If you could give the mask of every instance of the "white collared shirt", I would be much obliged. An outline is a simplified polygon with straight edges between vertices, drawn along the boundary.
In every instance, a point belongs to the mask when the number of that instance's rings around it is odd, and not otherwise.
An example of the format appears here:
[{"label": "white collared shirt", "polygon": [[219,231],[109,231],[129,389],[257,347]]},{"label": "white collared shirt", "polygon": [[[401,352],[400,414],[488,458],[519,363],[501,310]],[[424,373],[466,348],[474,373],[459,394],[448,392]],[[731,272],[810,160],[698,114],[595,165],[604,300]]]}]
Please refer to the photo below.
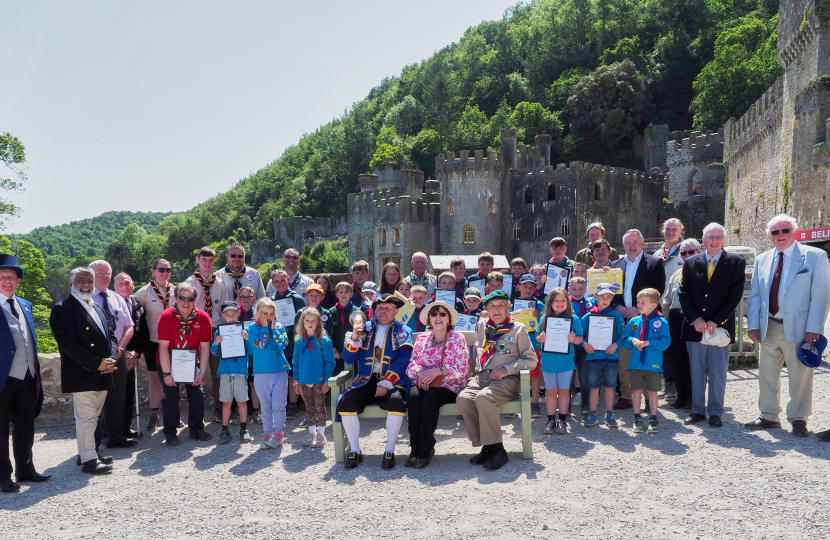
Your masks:
[{"label": "white collared shirt", "polygon": [[632,292],[633,282],[644,252],[640,252],[633,262],[625,255],[625,262],[624,293],[624,302],[627,308],[633,307],[634,303]]},{"label": "white collared shirt", "polygon": [[[791,246],[784,251],[782,273],[779,286],[778,295],[779,312],[771,315],[772,317],[781,318],[782,315],[780,309],[784,304],[784,285],[788,276],[789,266],[792,259],[796,244],[794,241]],[[770,283],[771,283],[778,265],[779,253],[780,253],[777,249],[772,262],[772,266],[770,274]]]},{"label": "white collared shirt", "polygon": [[99,327],[104,335],[108,335],[108,328],[104,325],[99,316],[97,312],[94,308],[95,303],[91,300],[87,302],[81,299],[76,295],[72,292],[72,296],[76,298],[87,311]]}]

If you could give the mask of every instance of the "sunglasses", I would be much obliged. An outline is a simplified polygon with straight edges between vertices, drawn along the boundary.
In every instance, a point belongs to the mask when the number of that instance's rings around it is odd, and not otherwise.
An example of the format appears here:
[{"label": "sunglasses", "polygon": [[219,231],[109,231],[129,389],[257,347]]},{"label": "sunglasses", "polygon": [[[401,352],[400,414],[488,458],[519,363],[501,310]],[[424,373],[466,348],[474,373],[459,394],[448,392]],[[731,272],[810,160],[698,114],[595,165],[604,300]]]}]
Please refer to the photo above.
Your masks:
[{"label": "sunglasses", "polygon": [[284,255],[283,258],[291,260],[296,260],[300,257],[292,255],[291,255]]},{"label": "sunglasses", "polygon": [[177,299],[182,302],[191,303],[195,302],[196,298],[196,297],[177,296]]},{"label": "sunglasses", "polygon": [[783,228],[785,229],[775,230],[771,230],[770,233],[773,236],[778,236],[779,234],[783,234],[785,235],[790,233],[791,232],[791,228]]},{"label": "sunglasses", "polygon": [[449,314],[444,312],[438,312],[430,315],[430,316],[434,317],[445,318],[449,317]]},{"label": "sunglasses", "polygon": [[694,254],[698,253],[698,251],[694,249],[686,251],[681,251],[680,254],[682,256],[694,255]]},{"label": "sunglasses", "polygon": [[240,259],[244,259],[245,255],[243,254],[228,254],[228,257],[235,259],[242,258]]},{"label": "sunglasses", "polygon": [[172,270],[172,268],[157,268],[154,270],[160,273],[170,273]]}]

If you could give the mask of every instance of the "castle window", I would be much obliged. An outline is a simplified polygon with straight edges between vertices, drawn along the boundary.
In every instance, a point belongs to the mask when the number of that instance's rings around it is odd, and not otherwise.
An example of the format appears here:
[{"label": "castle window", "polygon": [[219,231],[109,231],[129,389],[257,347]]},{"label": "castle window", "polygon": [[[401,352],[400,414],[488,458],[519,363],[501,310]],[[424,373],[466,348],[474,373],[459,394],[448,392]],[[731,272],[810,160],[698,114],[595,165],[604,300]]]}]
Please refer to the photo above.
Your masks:
[{"label": "castle window", "polygon": [[596,183],[594,187],[594,200],[598,201],[602,200],[602,188],[600,184],[601,183]]},{"label": "castle window", "polygon": [[532,204],[533,200],[533,195],[532,188],[528,186],[525,190],[524,195],[524,203],[527,204]]},{"label": "castle window", "polygon": [[568,218],[564,218],[561,222],[560,227],[560,236],[568,236],[570,233],[570,227]]},{"label": "castle window", "polygon": [[496,200],[494,196],[491,196],[488,200],[488,213],[491,214],[495,214],[495,206]]},{"label": "castle window", "polygon": [[450,197],[446,197],[444,201],[446,215],[453,215],[453,202],[451,198]]},{"label": "castle window", "polygon": [[386,229],[378,229],[378,233],[379,245],[380,247],[386,246]]},{"label": "castle window", "polygon": [[370,281],[373,278],[375,270],[374,257],[370,258],[368,262],[369,266],[369,277]]},{"label": "castle window", "polygon": [[520,239],[520,221],[515,221],[513,227],[513,237],[516,241]]},{"label": "castle window", "polygon": [[463,243],[467,244],[471,244],[475,243],[475,232],[474,227],[470,224],[468,224],[463,227],[462,234],[462,239]]},{"label": "castle window", "polygon": [[393,231],[393,241],[394,245],[400,245],[401,242],[400,237],[400,229],[398,228],[394,228]]},{"label": "castle window", "polygon": [[373,235],[369,235],[367,241],[367,243],[368,251],[370,255],[374,253],[374,239]]},{"label": "castle window", "polygon": [[549,184],[547,188],[547,201],[551,201],[555,200],[555,185],[553,184]]},{"label": "castle window", "polygon": [[702,173],[698,170],[694,170],[691,176],[691,181],[690,186],[692,195],[702,195]]},{"label": "castle window", "polygon": [[533,264],[545,264],[546,260],[545,252],[542,247],[537,247],[534,252],[533,259]]},{"label": "castle window", "polygon": [[356,236],[355,246],[357,254],[359,255],[362,249],[362,239],[360,235]]},{"label": "castle window", "polygon": [[542,224],[540,220],[537,220],[534,224],[534,237],[539,239],[542,235]]}]

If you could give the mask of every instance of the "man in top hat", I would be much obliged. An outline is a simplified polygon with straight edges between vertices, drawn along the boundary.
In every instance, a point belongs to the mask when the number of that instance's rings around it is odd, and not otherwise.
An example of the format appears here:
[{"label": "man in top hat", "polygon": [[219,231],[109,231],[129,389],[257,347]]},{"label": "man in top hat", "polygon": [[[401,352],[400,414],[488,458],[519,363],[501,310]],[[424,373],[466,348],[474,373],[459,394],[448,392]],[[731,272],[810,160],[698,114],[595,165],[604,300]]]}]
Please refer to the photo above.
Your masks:
[{"label": "man in top hat", "polygon": [[351,386],[342,394],[337,407],[351,448],[344,465],[348,469],[356,468],[363,458],[359,444],[359,420],[357,415],[363,412],[366,405],[375,404],[387,412],[387,443],[381,467],[388,470],[395,467],[395,444],[406,413],[406,402],[411,381],[405,375],[413,347],[411,330],[405,325],[395,320],[398,309],[403,306],[403,301],[392,293],[374,300],[372,307],[374,319],[366,325],[356,324],[351,334],[347,336],[343,358],[345,363],[351,364],[356,363],[356,376]]},{"label": "man in top hat", "polygon": [[[7,254],[0,254],[0,333],[0,428],[3,434],[3,441],[0,445],[0,492],[17,492],[20,488],[18,482],[27,481],[41,482],[50,479],[49,475],[36,473],[32,459],[32,450],[35,428],[34,420],[39,414],[43,400],[35,330],[31,303],[15,294],[25,275],[15,256]],[[13,422],[12,445],[16,468],[16,483],[11,480],[12,467],[9,457],[9,422]]]},{"label": "man in top hat", "polygon": [[[808,437],[807,420],[812,411],[812,393],[814,370],[801,363],[796,356],[802,343],[812,344],[818,340],[825,324],[830,302],[830,277],[828,273],[828,256],[823,250],[796,243],[797,223],[792,216],[783,213],[773,218],[767,225],[766,232],[774,247],[757,257],[748,298],[747,318],[750,338],[760,344],[759,367],[759,400],[760,418],[745,425],[752,430],[779,428],[781,372],[785,362],[787,367],[790,399],[785,413],[795,436]],[[819,434],[821,440],[830,441],[830,430]]]}]

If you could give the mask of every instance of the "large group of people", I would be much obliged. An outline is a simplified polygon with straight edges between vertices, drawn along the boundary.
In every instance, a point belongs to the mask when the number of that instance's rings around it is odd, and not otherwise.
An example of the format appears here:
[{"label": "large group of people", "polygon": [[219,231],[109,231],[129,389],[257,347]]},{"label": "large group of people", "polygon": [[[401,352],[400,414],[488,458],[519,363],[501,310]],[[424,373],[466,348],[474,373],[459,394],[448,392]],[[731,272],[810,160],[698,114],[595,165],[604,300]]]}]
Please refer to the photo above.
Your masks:
[{"label": "large group of people", "polygon": [[[349,444],[344,467],[354,469],[364,461],[359,416],[369,404],[386,411],[386,443],[380,467],[394,469],[397,437],[407,417],[411,450],[403,466],[418,469],[428,466],[435,453],[435,432],[441,406],[456,402],[473,447],[481,449],[469,462],[493,471],[504,466],[510,459],[502,443],[500,406],[520,396],[519,371],[530,370],[532,417],[541,417],[540,395],[545,395],[546,418],[543,434],[568,434],[576,421],[586,428],[596,427],[601,393],[607,428],[619,428],[618,416],[633,408],[630,424],[634,432],[659,433],[658,401],[664,397],[672,409],[689,409],[683,423],[722,427],[730,346],[737,338],[735,313],[745,291],[746,261],[724,249],[726,230],[715,222],[704,228],[700,240],[684,237],[684,226],[677,218],[663,224],[664,244],[653,254],[644,253],[644,236],[635,228],[624,233],[622,257],[608,243],[602,223],[591,223],[586,232],[589,244],[570,259],[564,238],[551,239],[549,263],[531,266],[517,257],[504,272],[494,270],[494,256],[482,252],[474,273],[458,257],[438,276],[429,273],[427,255],[415,252],[408,275],[395,263],[385,264],[375,285],[365,261],[353,262],[350,281],[332,283],[326,275],[313,280],[299,272],[299,252],[288,248],[266,287],[257,270],[245,264],[245,247],[232,243],[225,252],[226,266],[216,271],[217,253],[207,246],[198,252],[195,274],[175,286],[171,282],[172,265],[165,258],[153,261],[151,282],[134,292],[133,279],[101,260],[73,269],[68,277],[71,293],[52,308],[50,323],[61,357],[61,390],[72,394],[78,451],[77,462],[83,472],[97,475],[111,471],[114,459],[100,449],[134,447],[140,426],[132,429],[138,361],[143,356],[148,375],[150,416],[144,429],[152,433],[161,424],[167,446],[179,445],[181,387],[188,400],[187,435],[196,442],[212,440],[205,423],[205,379],[212,383],[212,422],[221,423],[220,445],[232,441],[228,424],[239,418],[239,441],[252,441],[250,424],[261,424],[260,449],[276,448],[286,442],[286,421],[298,416],[300,398],[307,411],[299,426],[309,429],[301,444],[315,449],[326,444],[328,380],[345,369],[353,371],[353,381],[343,389],[336,410]],[[760,344],[759,418],[746,424],[749,430],[779,428],[781,370],[786,364],[791,397],[785,411],[795,436],[806,436],[812,401],[813,372],[827,340],[821,335],[830,303],[830,271],[826,252],[796,242],[797,221],[783,213],[769,221],[767,234],[774,247],[757,258],[749,290],[746,315],[749,337]],[[13,423],[12,444],[15,467],[11,465],[8,442],[0,446],[0,491],[19,491],[19,482],[49,480],[33,464],[34,423],[43,401],[32,305],[15,294],[25,276],[15,256],[0,253],[0,429]],[[602,282],[589,289],[589,270],[622,274],[621,283]],[[551,267],[561,268],[569,278],[545,293]],[[177,379],[176,366],[191,357],[195,368],[187,380]],[[478,317],[474,332],[457,331],[461,315]],[[224,357],[222,343],[244,342],[232,357]],[[597,346],[601,325],[598,318],[607,321],[608,342]],[[817,435],[830,442],[830,430]],[[562,346],[545,348],[559,338]],[[564,326],[567,332],[547,335]]]}]

